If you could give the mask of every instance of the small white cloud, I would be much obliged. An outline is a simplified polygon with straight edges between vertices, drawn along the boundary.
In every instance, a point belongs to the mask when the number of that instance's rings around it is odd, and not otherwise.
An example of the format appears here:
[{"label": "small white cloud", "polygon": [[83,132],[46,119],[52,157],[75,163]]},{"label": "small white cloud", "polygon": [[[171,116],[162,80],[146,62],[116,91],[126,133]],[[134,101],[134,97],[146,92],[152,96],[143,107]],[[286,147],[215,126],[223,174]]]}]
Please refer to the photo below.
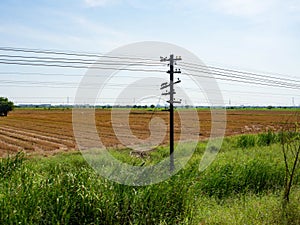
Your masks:
[{"label": "small white cloud", "polygon": [[118,36],[119,37],[123,35],[123,33],[103,24],[102,24],[99,22],[94,22],[87,19],[83,17],[77,16],[79,17],[73,17],[73,22],[78,25],[81,30],[87,32],[87,33],[102,36],[109,36],[114,37]]},{"label": "small white cloud", "polygon": [[224,12],[222,13],[227,14],[239,16],[252,16],[259,15],[265,13],[273,8],[278,2],[278,0],[263,0],[265,1],[257,0],[216,0],[212,2],[214,8],[215,8],[219,11]]},{"label": "small white cloud", "polygon": [[102,7],[110,4],[114,4],[120,1],[118,0],[84,0],[85,4],[89,7]]}]

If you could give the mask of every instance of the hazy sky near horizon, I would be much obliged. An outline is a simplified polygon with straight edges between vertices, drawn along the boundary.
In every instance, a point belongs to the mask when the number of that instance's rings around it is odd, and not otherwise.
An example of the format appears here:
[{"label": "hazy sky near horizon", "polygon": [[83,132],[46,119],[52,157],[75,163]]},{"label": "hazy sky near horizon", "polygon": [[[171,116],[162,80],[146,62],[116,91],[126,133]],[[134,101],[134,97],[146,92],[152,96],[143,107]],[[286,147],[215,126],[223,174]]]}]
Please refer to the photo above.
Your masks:
[{"label": "hazy sky near horizon", "polygon": [[[296,0],[192,0],[180,0],[176,1],[166,0],[156,1],[116,0],[4,0],[0,2],[0,46],[42,49],[55,49],[59,50],[104,53],[123,45],[141,41],[159,41],[172,43],[187,49],[195,54],[207,65],[218,66],[255,72],[267,72],[275,76],[288,77],[300,80],[300,1]],[[221,83],[220,87],[223,93],[225,103],[235,105],[300,105],[300,92],[296,89],[272,88],[234,83]],[[6,86],[2,84],[0,88],[0,95],[9,97],[18,103],[65,103],[69,97],[71,103],[77,89],[62,89],[56,90],[39,87],[26,87]],[[0,64],[0,72],[48,72],[48,68],[32,68],[24,66],[9,66]],[[0,74],[0,80],[24,81],[45,78]],[[85,74],[85,70],[79,70],[75,72]],[[53,69],[49,72],[66,72]]]}]

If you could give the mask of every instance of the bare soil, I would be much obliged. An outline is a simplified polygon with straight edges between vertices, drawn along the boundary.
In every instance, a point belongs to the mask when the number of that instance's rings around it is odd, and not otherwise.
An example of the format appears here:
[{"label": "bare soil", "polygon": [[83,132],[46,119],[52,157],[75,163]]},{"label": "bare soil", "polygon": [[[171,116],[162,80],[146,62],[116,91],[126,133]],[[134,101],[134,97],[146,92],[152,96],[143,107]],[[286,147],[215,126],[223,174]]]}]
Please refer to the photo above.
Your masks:
[{"label": "bare soil", "polygon": [[[73,133],[72,118],[72,110],[53,109],[49,110],[39,110],[17,109],[5,117],[0,117],[0,157],[22,150],[31,154],[36,154],[47,155],[63,151],[72,151],[78,149]],[[292,122],[296,122],[295,111],[283,110],[273,110],[227,110],[227,117],[226,136],[263,132],[267,130],[278,131],[287,121]],[[161,118],[168,129],[169,112],[165,111],[132,110],[129,117],[129,122],[130,132],[126,127],[126,122],[121,115],[127,112],[118,108],[118,113],[113,122],[120,132],[117,136],[122,138],[130,142],[132,138],[131,134],[138,139],[146,139],[150,137],[149,123],[152,118]],[[115,148],[123,148],[124,146],[116,136],[112,125],[111,114],[110,110],[99,110],[96,110],[96,123],[98,134],[105,146]],[[198,114],[200,125],[198,140],[202,140],[206,139],[210,136],[211,122],[211,114],[209,110],[198,110]],[[177,111],[175,114],[175,140],[179,140],[181,126],[180,119]],[[161,134],[163,138],[162,145],[168,144],[168,130]]]}]

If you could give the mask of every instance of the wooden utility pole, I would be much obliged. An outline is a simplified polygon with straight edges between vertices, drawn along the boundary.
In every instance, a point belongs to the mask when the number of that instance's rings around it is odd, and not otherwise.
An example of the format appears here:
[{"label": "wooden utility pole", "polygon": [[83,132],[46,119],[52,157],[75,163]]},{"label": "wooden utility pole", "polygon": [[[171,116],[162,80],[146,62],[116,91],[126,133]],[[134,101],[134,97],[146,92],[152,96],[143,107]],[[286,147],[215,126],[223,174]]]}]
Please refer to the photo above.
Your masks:
[{"label": "wooden utility pole", "polygon": [[176,57],[174,60],[174,56],[172,53],[169,58],[165,57],[166,58],[161,57],[161,62],[164,62],[169,61],[169,63],[170,69],[166,72],[170,74],[170,83],[163,83],[161,86],[161,90],[170,87],[169,92],[167,90],[164,94],[163,92],[162,95],[170,95],[170,97],[169,101],[167,101],[170,105],[170,110],[169,108],[170,114],[170,141],[170,172],[171,172],[175,169],[174,164],[174,103],[181,103],[181,101],[175,101],[174,96],[176,93],[174,89],[174,84],[182,82],[178,78],[178,81],[174,82],[174,73],[181,73],[181,71],[176,69],[174,72],[174,65],[177,60],[181,60],[181,57]]}]

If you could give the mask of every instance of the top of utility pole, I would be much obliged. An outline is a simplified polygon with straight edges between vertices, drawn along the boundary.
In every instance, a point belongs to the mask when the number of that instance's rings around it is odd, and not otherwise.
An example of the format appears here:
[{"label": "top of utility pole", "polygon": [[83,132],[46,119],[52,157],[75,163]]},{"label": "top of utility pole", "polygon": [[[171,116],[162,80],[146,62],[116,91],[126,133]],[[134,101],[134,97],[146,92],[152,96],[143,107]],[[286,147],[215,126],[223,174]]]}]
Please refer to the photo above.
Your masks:
[{"label": "top of utility pole", "polygon": [[174,60],[174,55],[172,54],[171,53],[170,58],[166,57],[160,57],[160,61],[162,62],[171,61],[169,62],[176,60],[174,61],[181,60],[182,60],[181,56],[176,56]]}]

